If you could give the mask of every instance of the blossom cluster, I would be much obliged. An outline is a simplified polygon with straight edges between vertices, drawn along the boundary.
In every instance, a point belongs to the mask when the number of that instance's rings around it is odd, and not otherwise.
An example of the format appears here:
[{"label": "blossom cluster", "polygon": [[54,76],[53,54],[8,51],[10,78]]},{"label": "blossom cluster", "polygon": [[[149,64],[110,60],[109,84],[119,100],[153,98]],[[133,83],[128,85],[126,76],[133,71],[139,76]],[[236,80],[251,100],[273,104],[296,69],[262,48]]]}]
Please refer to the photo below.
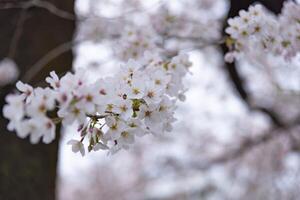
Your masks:
[{"label": "blossom cluster", "polygon": [[146,52],[140,60],[130,60],[121,66],[119,72],[112,77],[101,78],[92,83],[88,82],[83,70],[79,70],[74,73],[67,72],[61,79],[52,71],[45,81],[49,83],[49,87],[43,88],[39,87],[35,88],[20,81],[15,85],[20,92],[16,94],[11,94],[6,97],[7,104],[3,107],[3,114],[9,120],[8,129],[11,131],[16,131],[17,135],[22,138],[29,136],[32,143],[38,143],[41,139],[45,143],[50,143],[55,139],[56,127],[59,124],[66,126],[76,123],[78,127],[78,133],[74,134],[74,138],[67,143],[71,145],[74,152],[80,152],[83,156],[86,150],[84,141],[88,142],[88,151],[107,150],[111,153],[116,152],[121,149],[128,149],[133,143],[136,136],[142,136],[146,134],[152,134],[156,135],[161,134],[172,129],[172,124],[175,120],[174,116],[175,104],[177,100],[184,100],[184,93],[185,89],[181,80],[188,71],[188,67],[191,65],[186,54],[180,54],[170,59],[164,59],[158,56]]},{"label": "blossom cluster", "polygon": [[128,26],[129,27],[125,27],[125,29],[116,43],[115,52],[116,57],[117,57],[122,60],[126,61],[132,58],[137,59],[143,56],[146,51],[149,51],[158,53],[161,51],[160,46],[161,41],[159,38],[151,28],[151,27],[144,28],[140,28],[138,29],[134,27]]},{"label": "blossom cluster", "polygon": [[[157,8],[149,8],[141,1],[120,1],[120,4],[110,5],[109,1],[93,1],[94,6],[90,6],[91,11],[87,13],[83,13],[87,19],[79,22],[77,37],[78,41],[87,40],[97,43],[101,43],[105,45],[110,45],[115,57],[123,61],[128,61],[129,58],[137,59],[144,55],[144,51],[159,52],[166,50],[168,54],[174,55],[183,48],[189,48],[221,39],[221,23],[220,16],[212,15],[213,8],[217,4],[222,4],[222,0],[211,1],[205,0],[193,0],[191,1],[180,1],[180,8],[173,8],[172,4],[165,3]],[[98,8],[105,8],[110,6],[117,10],[119,17],[113,16],[109,17],[101,15],[101,12],[92,10]],[[211,14],[205,16],[205,11]],[[132,10],[132,12],[127,12],[124,10]],[[188,43],[188,47],[184,44]]]},{"label": "blossom cluster", "polygon": [[[199,10],[205,9],[198,5],[201,1],[192,2],[187,2],[184,6],[185,11],[181,12],[174,12],[169,8],[165,6],[160,7],[156,12],[150,15],[150,21],[153,28],[158,34],[166,37],[170,36],[190,38],[197,38],[202,39],[205,41],[216,40],[220,38],[221,25],[219,21],[211,16],[209,18],[205,18]],[[186,12],[187,9],[190,12]]]},{"label": "blossom cluster", "polygon": [[[133,23],[127,23],[114,46],[115,52],[115,56],[121,60],[126,61],[131,58],[137,59],[143,55],[145,51],[153,51],[159,53],[172,54],[180,49],[181,43],[190,41],[189,46],[197,45],[199,43],[204,43],[210,41],[214,41],[220,39],[220,24],[215,20],[209,20],[201,21],[201,16],[188,15],[187,13],[177,14],[179,13],[173,14],[169,8],[165,6],[161,6],[156,12],[148,14],[146,18],[147,24],[138,26]],[[172,39],[178,40],[173,45]]]},{"label": "blossom cluster", "polygon": [[293,58],[300,50],[300,4],[289,0],[284,5],[280,15],[276,16],[265,9],[263,6],[259,5],[250,6],[248,11],[242,10],[239,12],[239,16],[228,20],[229,27],[225,30],[230,36],[227,40],[227,44],[231,51],[226,56],[226,61],[233,61],[233,59],[243,56],[249,57],[255,55],[268,52],[276,56],[280,55],[287,59]]}]

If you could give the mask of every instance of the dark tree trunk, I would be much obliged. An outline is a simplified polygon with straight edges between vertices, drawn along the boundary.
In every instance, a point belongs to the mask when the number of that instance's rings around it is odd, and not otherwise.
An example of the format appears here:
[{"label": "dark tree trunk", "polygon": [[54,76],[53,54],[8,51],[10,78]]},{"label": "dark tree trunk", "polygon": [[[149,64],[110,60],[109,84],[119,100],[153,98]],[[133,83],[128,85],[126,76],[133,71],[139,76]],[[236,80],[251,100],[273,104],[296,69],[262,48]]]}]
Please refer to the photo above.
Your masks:
[{"label": "dark tree trunk", "polygon": [[[43,144],[31,145],[28,140],[18,138],[14,133],[7,132],[6,128],[7,122],[0,113],[0,127],[0,200],[51,200],[55,199],[55,190],[59,135],[54,142],[48,145]],[[44,8],[38,7],[31,7],[28,9],[16,8],[4,9],[0,9],[0,60],[9,54],[15,60],[21,71],[21,77],[41,58],[53,49],[61,44],[68,42],[72,40],[75,24],[75,20],[66,19],[57,16]],[[46,64],[30,82],[32,84],[36,86],[41,82],[50,71],[55,70],[61,73],[71,69],[73,57],[71,51],[69,50]],[[46,0],[61,10],[73,13],[74,4],[74,0]],[[1,112],[4,103],[4,97],[7,93],[12,91],[13,85],[0,88],[0,104]],[[10,3],[17,5],[25,1],[10,0],[8,1],[0,0],[0,8]],[[14,41],[16,48],[12,48]]]}]

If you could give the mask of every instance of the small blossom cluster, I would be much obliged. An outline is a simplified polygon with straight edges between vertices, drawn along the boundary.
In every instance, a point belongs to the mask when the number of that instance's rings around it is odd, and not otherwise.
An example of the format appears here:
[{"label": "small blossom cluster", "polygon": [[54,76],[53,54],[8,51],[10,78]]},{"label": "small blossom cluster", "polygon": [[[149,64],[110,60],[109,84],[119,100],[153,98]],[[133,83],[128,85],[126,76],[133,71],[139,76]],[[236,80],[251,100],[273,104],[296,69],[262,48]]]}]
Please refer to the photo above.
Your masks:
[{"label": "small blossom cluster", "polygon": [[190,40],[194,41],[189,45],[192,46],[198,43],[203,43],[216,40],[220,37],[220,28],[219,23],[215,20],[207,20],[203,22],[196,20],[202,17],[193,17],[185,13],[183,14],[172,14],[169,8],[164,6],[157,11],[148,15],[147,24],[138,26],[139,28],[134,24],[127,24],[124,28],[124,30],[117,41],[115,47],[115,56],[122,60],[126,61],[131,58],[137,59],[143,56],[146,51],[152,51],[160,53],[171,54],[181,49],[177,47],[173,43],[172,48],[168,48],[168,40],[174,39],[178,41],[175,44],[181,45],[180,39],[189,41]]},{"label": "small blossom cluster", "polygon": [[115,53],[118,58],[125,61],[129,60],[130,58],[137,59],[143,56],[146,51],[156,52],[159,53],[160,49],[158,44],[162,42],[159,38],[151,28],[152,27],[148,27],[136,29],[136,28],[131,26],[127,26],[121,35],[117,42],[117,44],[115,48]]},{"label": "small blossom cluster", "polygon": [[199,6],[193,4],[189,5],[186,1],[185,10],[189,10],[189,12],[172,12],[171,9],[165,6],[160,7],[156,13],[150,15],[150,21],[153,28],[157,33],[159,35],[166,37],[170,36],[190,38],[198,38],[204,40],[203,42],[207,41],[216,40],[220,38],[221,27],[219,21],[212,17],[208,18],[204,18],[198,10],[204,9]]},{"label": "small blossom cluster", "polygon": [[76,39],[79,41],[91,41],[97,43],[102,41],[105,39],[109,40],[112,39],[118,38],[121,31],[123,31],[123,27],[124,21],[122,20],[108,20],[104,18],[98,17],[92,17],[85,20],[81,21],[78,22],[78,26],[79,28],[76,33]]},{"label": "small blossom cluster", "polygon": [[0,87],[4,86],[11,83],[15,81],[19,75],[19,70],[15,62],[12,60],[8,58],[4,58],[4,59],[0,61]]},{"label": "small blossom cluster", "polygon": [[[223,0],[217,0],[212,2],[207,0],[183,1],[180,4],[182,8],[180,12],[173,9],[171,5],[167,4],[160,6],[156,9],[146,9],[141,1],[120,1],[120,5],[109,5],[121,11],[119,17],[107,18],[98,13],[95,17],[93,8],[107,8],[106,1],[94,2],[85,20],[79,21],[79,24],[76,37],[78,41],[82,41],[87,40],[106,45],[110,45],[115,57],[123,61],[127,61],[131,58],[136,59],[142,57],[145,51],[159,52],[167,50],[166,54],[175,54],[184,48],[188,48],[218,40],[221,38],[221,23],[220,16],[211,15],[213,8]],[[208,16],[198,10],[210,12]],[[124,12],[126,9],[135,11],[133,12]]]},{"label": "small blossom cluster", "polygon": [[184,87],[182,81],[183,76],[188,72],[188,68],[191,64],[188,60],[188,56],[184,54],[180,54],[172,58],[171,60],[163,59],[158,56],[146,52],[142,59],[138,60],[130,60],[126,63],[122,65],[118,73],[112,77],[101,78],[92,83],[88,82],[83,70],[79,70],[75,73],[68,73],[60,78],[52,71],[45,81],[49,83],[49,87],[43,88],[35,88],[19,81],[16,86],[20,93],[16,94],[11,94],[6,97],[7,104],[3,107],[3,115],[9,120],[8,129],[12,131],[16,131],[17,135],[22,138],[29,136],[32,143],[38,143],[41,139],[45,143],[49,143],[55,139],[56,130],[56,125],[60,124],[67,126],[76,123],[78,127],[78,133],[74,134],[74,138],[68,142],[72,147],[73,152],[80,152],[83,156],[86,150],[85,143],[88,143],[88,151],[107,150],[111,153],[116,152],[121,149],[128,149],[134,142],[136,136],[142,136],[146,134],[152,134],[156,135],[161,134],[172,129],[172,124],[175,120],[174,116],[175,104],[177,100],[184,100]]},{"label": "small blossom cluster", "polygon": [[290,59],[296,55],[300,50],[300,5],[295,2],[289,1],[284,4],[281,14],[278,16],[273,15],[260,5],[250,6],[248,10],[249,11],[241,10],[238,16],[228,20],[229,27],[225,30],[230,36],[227,40],[227,45],[231,51],[226,56],[226,60],[232,62],[234,58],[238,58],[241,56],[249,57],[254,55],[268,52],[276,56],[280,55],[286,59]]}]

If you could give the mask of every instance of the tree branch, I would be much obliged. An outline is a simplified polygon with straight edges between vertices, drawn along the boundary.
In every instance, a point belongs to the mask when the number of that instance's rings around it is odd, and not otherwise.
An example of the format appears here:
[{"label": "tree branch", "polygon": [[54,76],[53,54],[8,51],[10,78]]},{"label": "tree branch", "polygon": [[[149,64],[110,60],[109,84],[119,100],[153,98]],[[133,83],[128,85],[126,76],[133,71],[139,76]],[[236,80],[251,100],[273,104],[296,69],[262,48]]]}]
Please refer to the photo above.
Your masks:
[{"label": "tree branch", "polygon": [[70,50],[81,41],[72,41],[68,42],[61,44],[50,51],[40,59],[27,71],[26,72],[22,78],[21,76],[21,80],[25,82],[30,82],[43,68],[46,65],[51,61],[64,53]]},{"label": "tree branch", "polygon": [[47,1],[35,0],[29,0],[31,1],[21,2],[12,2],[10,1],[0,2],[0,9],[9,9],[16,8],[27,9],[33,7],[37,7],[45,9],[51,13],[61,18],[67,19],[68,20],[72,20],[72,21],[76,20],[76,16],[75,15],[64,10],[58,8],[53,4]]},{"label": "tree branch", "polygon": [[12,39],[9,48],[8,57],[12,59],[14,58],[16,51],[18,43],[23,31],[23,26],[25,22],[27,12],[27,8],[24,8],[20,14],[20,18],[19,16],[16,26],[16,28],[12,37]]},{"label": "tree branch", "polygon": [[[254,138],[248,138],[241,142],[241,144],[236,148],[223,154],[223,155],[217,157],[203,164],[202,162],[199,166],[199,164],[195,164],[194,166],[199,169],[204,170],[210,169],[212,167],[232,161],[233,161],[242,157],[248,152],[249,152],[253,149],[261,145],[271,141],[279,136],[286,136],[290,137],[290,138],[294,144],[299,144],[291,134],[285,134],[288,132],[292,129],[300,125],[300,116],[298,116],[295,120],[290,123],[285,125],[285,126],[279,128],[277,127],[272,128],[271,130],[264,134],[258,136]],[[294,148],[293,144],[291,148]]]}]

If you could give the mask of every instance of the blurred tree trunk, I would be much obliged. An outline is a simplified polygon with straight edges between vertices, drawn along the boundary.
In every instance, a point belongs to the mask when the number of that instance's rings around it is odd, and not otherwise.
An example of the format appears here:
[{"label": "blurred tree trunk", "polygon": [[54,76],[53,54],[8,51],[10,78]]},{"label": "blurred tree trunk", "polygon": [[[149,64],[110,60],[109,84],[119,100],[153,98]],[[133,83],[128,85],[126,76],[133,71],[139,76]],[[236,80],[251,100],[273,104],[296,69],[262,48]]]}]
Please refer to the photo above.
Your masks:
[{"label": "blurred tree trunk", "polygon": [[[2,109],[4,102],[4,97],[7,93],[12,92],[13,84],[0,89],[0,105],[1,109],[0,128],[0,200],[51,200],[55,199],[55,189],[58,154],[59,134],[54,142],[49,145],[41,144],[34,145],[30,144],[28,140],[21,139],[6,130],[7,121],[2,117]],[[15,43],[14,53],[11,56],[17,64],[21,72],[21,77],[41,58],[51,50],[63,43],[70,42],[72,39],[75,26],[75,20],[67,19],[58,16],[41,7],[31,7],[27,9],[19,8],[0,9],[0,60],[8,55]],[[73,57],[72,52],[69,50],[47,63],[29,83],[33,85],[38,85],[50,71],[55,70],[61,73],[71,69]],[[46,0],[58,8],[73,14],[74,4],[74,0]],[[0,0],[0,8],[9,3],[17,5],[29,1],[4,0]]]}]

